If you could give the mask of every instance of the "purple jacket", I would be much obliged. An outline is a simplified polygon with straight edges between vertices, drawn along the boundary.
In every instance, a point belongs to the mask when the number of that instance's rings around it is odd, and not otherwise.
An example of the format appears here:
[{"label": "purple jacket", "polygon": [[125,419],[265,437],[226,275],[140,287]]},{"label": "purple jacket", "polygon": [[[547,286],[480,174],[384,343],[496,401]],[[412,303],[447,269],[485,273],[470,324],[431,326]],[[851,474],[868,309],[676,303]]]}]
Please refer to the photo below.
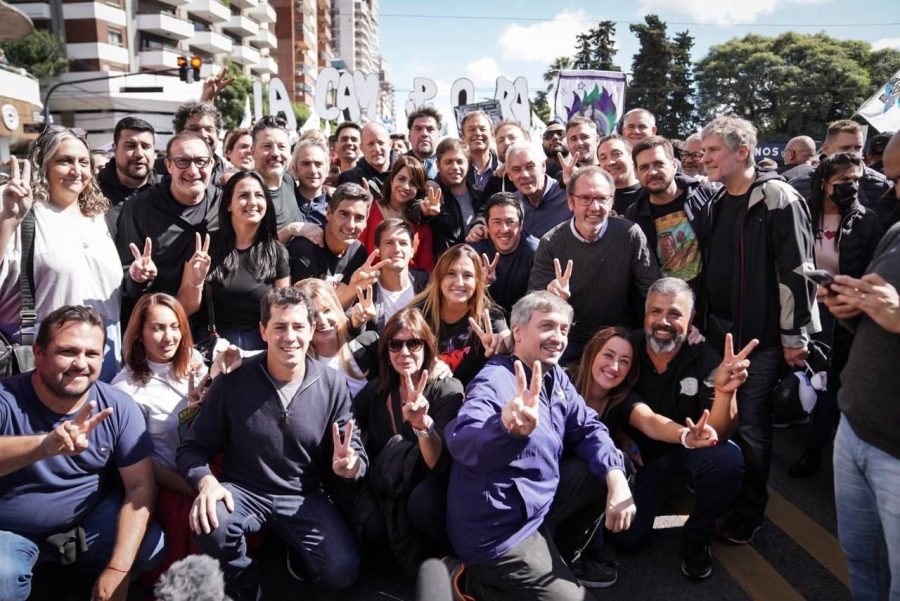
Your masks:
[{"label": "purple jacket", "polygon": [[[465,401],[458,415],[445,429],[445,443],[453,458],[448,495],[448,533],[456,553],[466,564],[478,564],[501,556],[538,529],[551,506],[559,481],[559,467],[564,448],[571,449],[585,462],[596,477],[602,480],[610,469],[624,469],[622,455],[615,447],[606,428],[577,392],[565,372],[558,366],[544,375],[538,427],[528,438],[510,434],[503,426],[500,419],[503,406],[516,395],[514,356],[492,357],[467,388]],[[530,382],[530,368],[525,369]]]}]

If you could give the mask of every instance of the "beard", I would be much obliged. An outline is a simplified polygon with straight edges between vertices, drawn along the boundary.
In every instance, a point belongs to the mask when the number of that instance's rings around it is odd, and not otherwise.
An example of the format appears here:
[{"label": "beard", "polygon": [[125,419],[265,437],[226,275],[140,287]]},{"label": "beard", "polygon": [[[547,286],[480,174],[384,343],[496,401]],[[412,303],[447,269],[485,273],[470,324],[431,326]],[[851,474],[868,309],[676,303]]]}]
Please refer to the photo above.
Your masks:
[{"label": "beard", "polygon": [[[652,351],[657,354],[664,354],[673,352],[679,348],[686,339],[686,335],[677,335],[676,331],[670,326],[656,326],[649,331],[645,332],[645,336],[647,344]],[[657,331],[669,332],[673,336],[669,339],[661,339],[656,336]]]}]

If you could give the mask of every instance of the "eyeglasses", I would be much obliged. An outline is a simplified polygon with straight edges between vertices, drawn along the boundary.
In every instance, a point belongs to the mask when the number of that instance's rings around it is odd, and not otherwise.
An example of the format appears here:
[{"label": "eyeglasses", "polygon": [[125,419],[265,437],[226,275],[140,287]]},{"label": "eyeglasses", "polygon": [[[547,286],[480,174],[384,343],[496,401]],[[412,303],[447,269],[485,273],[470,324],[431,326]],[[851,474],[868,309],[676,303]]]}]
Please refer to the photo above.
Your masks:
[{"label": "eyeglasses", "polygon": [[547,131],[543,134],[543,138],[545,139],[560,138],[564,138],[566,132],[558,130],[552,131]]},{"label": "eyeglasses", "polygon": [[602,205],[606,205],[613,200],[613,196],[609,195],[603,196],[592,196],[572,194],[572,196],[578,204],[583,207],[587,207],[591,206],[595,203],[598,203]]},{"label": "eyeglasses", "polygon": [[682,155],[683,158],[689,158],[695,161],[699,161],[702,160],[704,152],[683,152]]},{"label": "eyeglasses", "polygon": [[413,338],[409,339],[392,339],[388,341],[388,350],[393,353],[398,353],[405,347],[412,353],[418,352],[420,350],[424,347],[425,341],[420,338]]},{"label": "eyeglasses", "polygon": [[212,162],[212,158],[208,156],[196,157],[168,157],[175,165],[178,169],[187,169],[192,163],[201,169],[206,167]]}]

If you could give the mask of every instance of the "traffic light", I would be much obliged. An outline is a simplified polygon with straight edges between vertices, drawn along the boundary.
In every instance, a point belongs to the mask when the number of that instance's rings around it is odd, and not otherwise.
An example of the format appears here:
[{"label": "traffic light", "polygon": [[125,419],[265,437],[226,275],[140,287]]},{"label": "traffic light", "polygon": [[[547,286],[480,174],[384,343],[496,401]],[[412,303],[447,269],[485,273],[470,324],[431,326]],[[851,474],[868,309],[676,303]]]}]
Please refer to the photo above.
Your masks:
[{"label": "traffic light", "polygon": [[192,56],[190,61],[193,72],[193,77],[194,81],[200,81],[200,70],[202,63],[202,57],[195,55]]},{"label": "traffic light", "polygon": [[186,56],[179,56],[177,59],[177,63],[179,71],[179,77],[181,81],[186,82],[188,81],[188,62]]}]

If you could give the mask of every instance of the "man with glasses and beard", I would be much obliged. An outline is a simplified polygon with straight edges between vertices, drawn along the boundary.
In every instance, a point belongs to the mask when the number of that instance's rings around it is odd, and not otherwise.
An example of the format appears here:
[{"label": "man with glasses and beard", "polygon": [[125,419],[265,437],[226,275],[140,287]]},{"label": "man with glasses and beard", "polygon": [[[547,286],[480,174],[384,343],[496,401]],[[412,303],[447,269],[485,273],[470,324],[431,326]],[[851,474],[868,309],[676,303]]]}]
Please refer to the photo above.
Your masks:
[{"label": "man with glasses and beard", "polygon": [[613,430],[619,430],[634,442],[623,445],[637,471],[633,490],[637,508],[636,519],[628,531],[611,535],[610,540],[619,548],[632,551],[647,544],[651,536],[655,515],[665,498],[668,478],[677,473],[688,471],[695,491],[694,506],[683,530],[683,552],[682,573],[690,579],[703,579],[711,575],[712,563],[710,548],[716,521],[737,494],[743,471],[743,457],[737,445],[727,440],[738,424],[736,391],[746,378],[749,365],[747,357],[756,345],[755,339],[735,356],[729,338],[726,342],[724,359],[707,343],[685,344],[693,315],[694,295],[688,285],[680,279],[667,277],[656,281],[648,291],[643,329],[633,337],[635,362],[640,364],[638,379],[631,395],[610,411],[606,421]]}]

